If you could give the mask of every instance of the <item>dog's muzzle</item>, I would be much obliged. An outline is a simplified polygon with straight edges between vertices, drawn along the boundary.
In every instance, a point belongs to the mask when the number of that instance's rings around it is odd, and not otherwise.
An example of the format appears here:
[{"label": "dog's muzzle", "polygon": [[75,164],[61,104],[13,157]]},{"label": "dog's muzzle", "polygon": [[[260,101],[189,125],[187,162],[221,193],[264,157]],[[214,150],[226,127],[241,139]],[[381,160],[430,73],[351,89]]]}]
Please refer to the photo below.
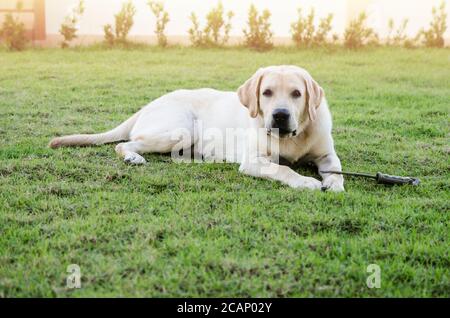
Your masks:
[{"label": "dog's muzzle", "polygon": [[290,137],[296,135],[296,131],[290,128],[290,119],[291,115],[288,109],[282,108],[278,108],[273,111],[272,116],[271,127],[268,131],[269,134],[277,135],[281,138]]}]

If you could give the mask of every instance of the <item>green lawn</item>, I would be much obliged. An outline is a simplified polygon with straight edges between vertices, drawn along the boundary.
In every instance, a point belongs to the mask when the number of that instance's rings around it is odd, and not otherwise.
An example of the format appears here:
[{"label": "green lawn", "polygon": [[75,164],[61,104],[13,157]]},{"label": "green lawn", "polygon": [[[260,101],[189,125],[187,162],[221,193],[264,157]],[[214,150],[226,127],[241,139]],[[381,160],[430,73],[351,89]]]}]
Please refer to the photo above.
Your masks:
[{"label": "green lawn", "polygon": [[[384,296],[450,297],[449,225],[450,171],[449,152],[450,49],[377,49],[361,51],[277,49],[263,54],[242,49],[200,50],[187,48],[119,50],[90,49],[66,50],[34,50],[18,53],[0,52],[0,297],[29,296],[59,297],[100,296],[269,296],[280,297],[315,296],[361,297]],[[298,191],[274,182],[240,175],[236,164],[177,164],[165,155],[145,155],[149,162],[146,166],[128,166],[116,157],[113,145],[50,150],[46,145],[52,136],[81,132],[99,132],[114,127],[154,98],[178,88],[211,87],[233,91],[259,67],[271,64],[295,64],[307,68],[325,90],[334,119],[334,138],[344,169],[416,176],[423,182],[417,187],[385,187],[366,180],[346,178],[346,193]],[[73,291],[66,288],[66,269],[69,264],[79,264],[82,274],[82,287]],[[381,289],[368,289],[366,267],[373,263],[381,267]],[[314,170],[300,166],[299,172],[309,176],[317,176]]]}]

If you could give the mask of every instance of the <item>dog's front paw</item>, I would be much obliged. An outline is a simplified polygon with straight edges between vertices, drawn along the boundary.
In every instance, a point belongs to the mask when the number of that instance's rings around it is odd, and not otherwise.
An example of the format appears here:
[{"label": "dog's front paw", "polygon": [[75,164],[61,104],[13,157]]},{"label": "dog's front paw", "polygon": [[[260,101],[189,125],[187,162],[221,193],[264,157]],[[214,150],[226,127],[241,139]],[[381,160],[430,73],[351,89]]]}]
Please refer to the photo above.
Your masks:
[{"label": "dog's front paw", "polygon": [[298,189],[305,189],[318,190],[322,188],[322,183],[318,180],[314,178],[310,177],[305,177],[301,176],[303,177],[296,178],[291,182],[288,184],[292,187]]},{"label": "dog's front paw", "polygon": [[335,192],[340,192],[345,191],[344,186],[344,181],[342,176],[340,175],[332,175],[330,176],[329,176],[323,180],[322,185],[323,190],[327,190]]},{"label": "dog's front paw", "polygon": [[144,158],[138,154],[127,154],[126,156],[125,154],[124,161],[125,163],[139,165],[145,164],[146,162],[145,158]]}]

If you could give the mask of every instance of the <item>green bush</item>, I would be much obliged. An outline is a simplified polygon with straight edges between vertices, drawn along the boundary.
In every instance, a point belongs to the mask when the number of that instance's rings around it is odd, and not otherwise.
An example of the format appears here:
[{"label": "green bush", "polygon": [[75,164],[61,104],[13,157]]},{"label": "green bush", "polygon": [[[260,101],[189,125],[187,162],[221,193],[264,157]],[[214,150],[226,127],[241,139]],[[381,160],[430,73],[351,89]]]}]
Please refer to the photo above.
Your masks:
[{"label": "green bush", "polygon": [[291,29],[292,39],[298,47],[308,47],[316,45],[323,45],[327,43],[328,35],[332,28],[331,24],[333,17],[331,13],[326,17],[321,19],[317,28],[317,30],[314,24],[315,12],[313,8],[311,8],[309,15],[304,17],[302,15],[302,10],[298,8],[298,17],[297,21],[291,24]]},{"label": "green bush", "polygon": [[244,35],[245,39],[245,44],[247,47],[259,50],[264,50],[272,48],[273,44],[272,40],[273,34],[271,30],[270,19],[271,13],[266,9],[259,15],[258,11],[253,4],[250,7],[248,15],[247,28],[243,30]]},{"label": "green bush", "polygon": [[61,48],[67,48],[70,42],[77,37],[76,33],[78,29],[77,25],[79,20],[84,12],[85,8],[84,7],[84,0],[80,0],[77,6],[73,8],[73,9],[69,15],[65,17],[64,21],[61,25],[59,32],[64,38],[61,44]]},{"label": "green bush", "polygon": [[159,46],[163,47],[167,46],[167,38],[165,34],[165,28],[167,24],[169,21],[169,16],[168,12],[164,10],[164,6],[163,2],[158,1],[154,0],[148,0],[148,4],[152,12],[155,16],[156,20],[156,24],[155,33],[157,37]]},{"label": "green bush", "polygon": [[216,7],[212,8],[206,17],[207,22],[205,28],[201,31],[199,22],[195,13],[191,13],[190,19],[193,24],[189,31],[190,40],[193,46],[216,47],[225,45],[229,39],[229,33],[231,29],[231,20],[234,15],[233,11],[228,11],[225,18],[225,12],[222,4],[220,1]]},{"label": "green bush", "polygon": [[388,34],[386,38],[386,45],[393,46],[403,46],[407,48],[412,48],[416,47],[417,38],[409,38],[406,34],[406,27],[408,26],[409,20],[405,19],[399,24],[397,28],[395,26],[394,19],[389,19],[388,26]]},{"label": "green bush", "polygon": [[108,24],[104,26],[104,37],[105,41],[109,46],[113,46],[115,43],[115,38],[113,29],[111,25],[109,24]]},{"label": "green bush", "polygon": [[423,44],[428,47],[444,47],[444,34],[447,28],[446,20],[447,16],[445,9],[445,3],[443,0],[441,4],[438,8],[436,7],[432,7],[432,12],[433,18],[431,22],[428,30],[422,29],[419,33],[417,37],[418,40],[421,39]]},{"label": "green bush", "polygon": [[104,25],[104,37],[107,44],[111,46],[117,44],[127,44],[127,37],[134,23],[134,16],[136,12],[136,8],[134,6],[131,1],[123,4],[121,9],[119,13],[115,15],[115,30],[110,24]]},{"label": "green bush", "polygon": [[401,23],[397,28],[395,28],[395,24],[393,19],[389,19],[388,24],[388,34],[386,38],[386,45],[391,46],[402,46],[409,47],[413,46],[413,40],[408,38],[405,32],[407,26],[409,21],[408,19],[404,19]]},{"label": "green bush", "polygon": [[366,25],[367,17],[366,13],[362,12],[357,18],[351,21],[345,30],[344,35],[344,47],[352,49],[357,49],[370,44],[374,45],[379,43],[378,36],[373,29]]},{"label": "green bush", "polygon": [[[12,13],[7,13],[0,29],[0,37],[6,45],[7,48],[12,51],[19,51],[24,49],[27,43],[27,40],[25,30],[25,26],[23,22],[21,22],[18,16],[14,17]],[[22,3],[20,0],[17,4],[17,10],[20,12],[22,9]]]}]

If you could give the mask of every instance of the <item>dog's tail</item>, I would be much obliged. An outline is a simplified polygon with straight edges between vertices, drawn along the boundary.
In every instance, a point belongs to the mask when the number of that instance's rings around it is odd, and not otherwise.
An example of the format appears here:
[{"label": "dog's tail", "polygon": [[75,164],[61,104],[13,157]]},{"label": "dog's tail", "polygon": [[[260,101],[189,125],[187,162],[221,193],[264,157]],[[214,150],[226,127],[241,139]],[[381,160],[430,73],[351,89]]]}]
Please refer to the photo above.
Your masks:
[{"label": "dog's tail", "polygon": [[51,140],[48,147],[55,148],[66,146],[76,146],[99,145],[109,143],[122,140],[128,140],[130,132],[139,117],[140,111],[132,116],[124,122],[115,128],[109,131],[103,133],[95,134],[82,134],[70,135],[61,137],[57,137]]}]

